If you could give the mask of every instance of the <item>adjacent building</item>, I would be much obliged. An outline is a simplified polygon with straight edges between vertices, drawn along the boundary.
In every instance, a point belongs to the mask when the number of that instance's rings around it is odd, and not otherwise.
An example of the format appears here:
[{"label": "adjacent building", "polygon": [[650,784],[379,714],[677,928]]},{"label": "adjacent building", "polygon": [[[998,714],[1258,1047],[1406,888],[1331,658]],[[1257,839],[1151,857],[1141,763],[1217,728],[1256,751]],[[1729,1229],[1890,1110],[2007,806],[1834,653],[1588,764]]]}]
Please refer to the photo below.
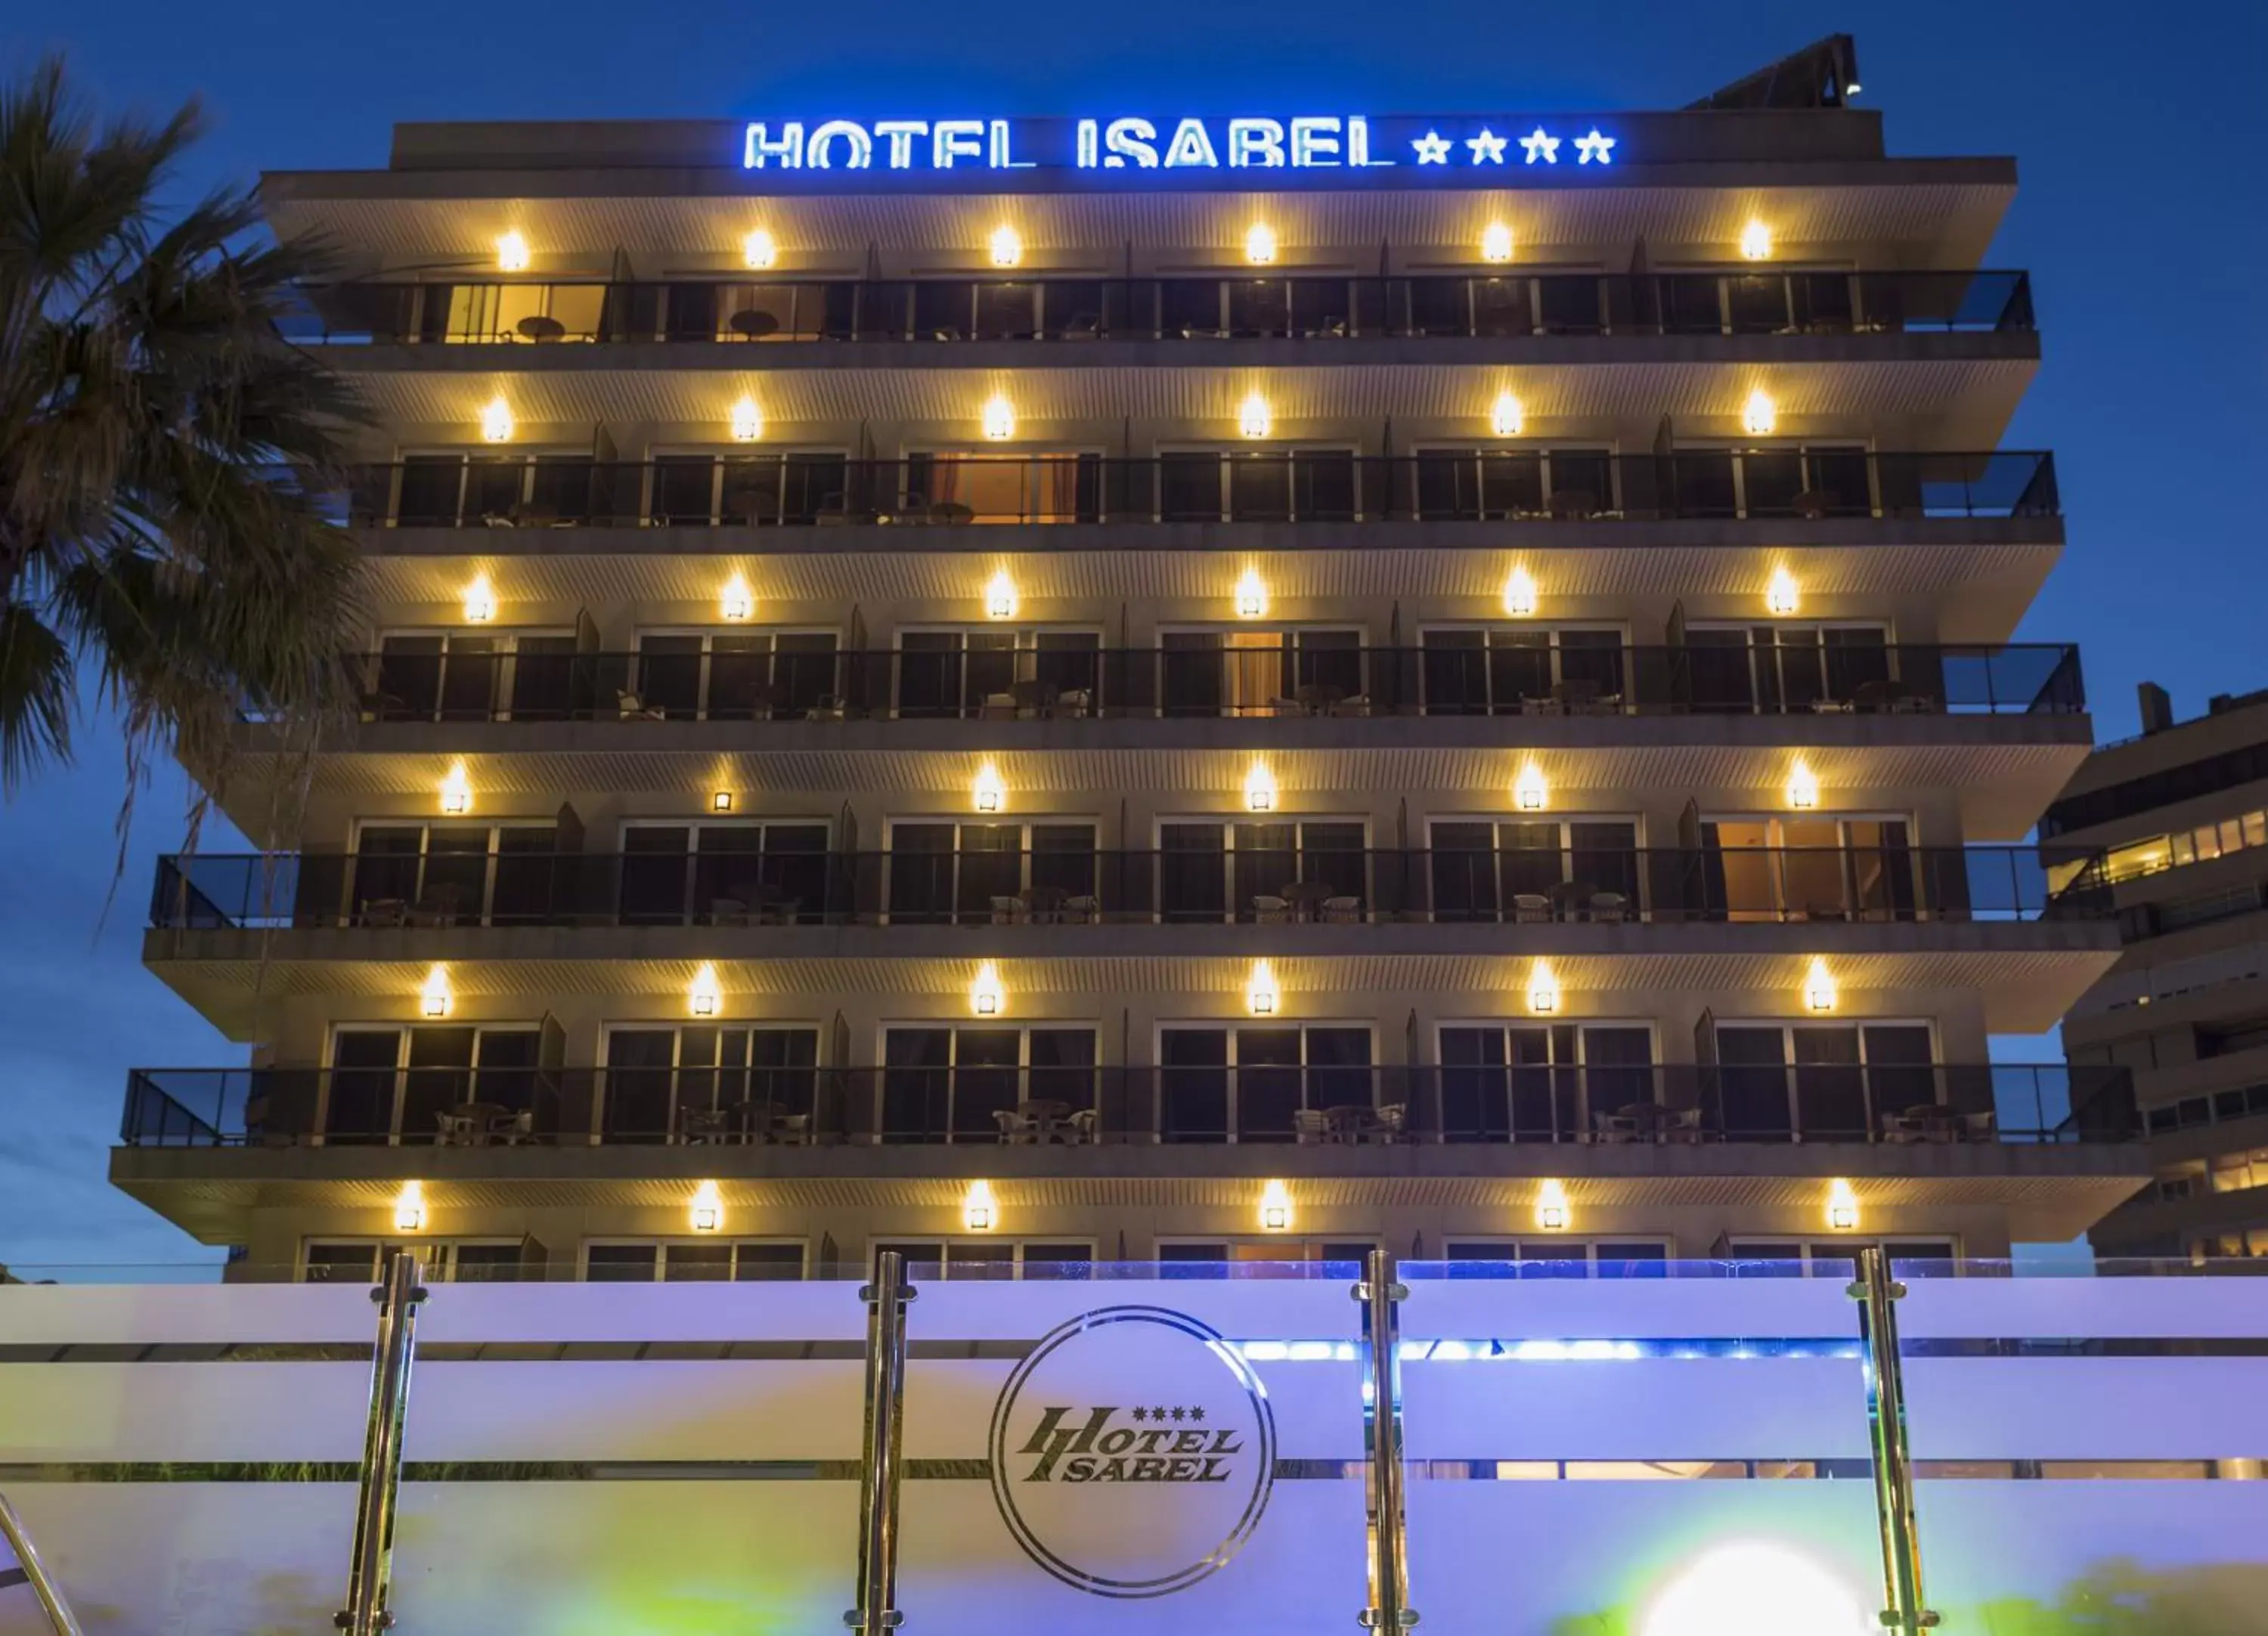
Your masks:
[{"label": "adjacent building", "polygon": [[2080,1233],[2146,1180],[2124,1072],[1994,1064],[1987,1036],[2044,1031],[2120,957],[2097,873],[2046,873],[2024,838],[2092,742],[2076,652],[2010,639],[2065,540],[2051,456],[1998,446],[2040,357],[2028,275],[1982,265],[2016,184],[2009,158],[1894,157],[1839,37],[1675,113],[1093,118],[401,125],[385,169],[267,177],[274,231],[340,246],[349,276],[308,293],[306,343],[356,380],[376,415],[342,512],[369,553],[359,716],[312,749],[247,722],[225,800],[262,856],[167,859],[154,888],[147,965],[254,1055],[249,1069],[147,1068],[130,1076],[116,1183],[254,1271],[363,1277],[388,1243],[423,1243],[444,1277],[780,1278],[896,1244],[959,1275],[1073,1276],[1103,1261],[1315,1263],[1366,1249],[1566,1271],[1656,1271],[1675,1257],[1837,1258],[1854,1241],[1948,1259]]},{"label": "adjacent building", "polygon": [[2132,1072],[2148,1132],[2154,1172],[2149,1187],[2098,1226],[2091,1236],[2102,1255],[2203,1257],[2268,1255],[2268,691],[2212,697],[2205,715],[2176,722],[2168,694],[2146,682],[2141,689],[2142,734],[2096,750],[2044,815],[2039,833],[2051,856],[2101,857],[2126,947],[2117,965],[2081,997],[2063,1029],[2068,1061],[2094,1072],[2111,1065]]}]

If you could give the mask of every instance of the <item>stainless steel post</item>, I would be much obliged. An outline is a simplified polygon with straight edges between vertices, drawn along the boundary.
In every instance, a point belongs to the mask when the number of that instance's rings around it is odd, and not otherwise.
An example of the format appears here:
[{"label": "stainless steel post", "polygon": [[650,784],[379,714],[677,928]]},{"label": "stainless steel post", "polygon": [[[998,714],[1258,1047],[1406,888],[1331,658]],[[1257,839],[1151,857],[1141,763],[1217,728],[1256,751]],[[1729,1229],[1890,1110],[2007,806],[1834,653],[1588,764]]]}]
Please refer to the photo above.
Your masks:
[{"label": "stainless steel post", "polygon": [[1849,1287],[1849,1294],[1860,1303],[1862,1337],[1867,1346],[1867,1397],[1879,1529],[1882,1551],[1886,1603],[1881,1625],[1906,1636],[1937,1626],[1940,1617],[1926,1606],[1905,1412],[1896,1303],[1907,1291],[1893,1279],[1886,1249],[1872,1245],[1858,1251],[1858,1279]]},{"label": "stainless steel post", "polygon": [[1372,1249],[1366,1257],[1364,1281],[1352,1293],[1364,1307],[1362,1347],[1370,1605],[1359,1617],[1362,1626],[1390,1635],[1418,1624],[1418,1614],[1408,1605],[1399,1352],[1398,1303],[1409,1292],[1395,1281],[1394,1257],[1385,1249]]},{"label": "stainless steel post", "polygon": [[884,1250],[877,1255],[874,1280],[859,1293],[868,1307],[864,1448],[857,1607],[843,1615],[843,1624],[866,1636],[880,1636],[902,1623],[902,1614],[895,1608],[898,1504],[902,1463],[902,1404],[906,1356],[906,1305],[915,1295],[905,1283],[903,1253]]},{"label": "stainless steel post", "polygon": [[335,1617],[335,1626],[352,1636],[375,1636],[394,1623],[388,1603],[392,1547],[415,1339],[415,1312],[427,1296],[419,1281],[422,1267],[415,1255],[402,1250],[388,1258],[380,1284],[370,1293],[379,1311],[346,1607]]},{"label": "stainless steel post", "polygon": [[0,1537],[4,1537],[14,1555],[24,1581],[28,1583],[55,1636],[81,1636],[81,1630],[60,1589],[47,1571],[20,1520],[4,1495],[0,1495]]}]

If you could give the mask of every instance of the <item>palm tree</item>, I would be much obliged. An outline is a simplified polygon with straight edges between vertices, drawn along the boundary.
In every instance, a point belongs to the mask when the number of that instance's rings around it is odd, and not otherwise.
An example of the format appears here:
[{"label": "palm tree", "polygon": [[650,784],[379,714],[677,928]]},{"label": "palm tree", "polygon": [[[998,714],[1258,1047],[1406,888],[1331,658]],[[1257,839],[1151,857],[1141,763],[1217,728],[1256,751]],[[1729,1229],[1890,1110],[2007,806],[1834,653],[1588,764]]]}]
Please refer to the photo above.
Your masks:
[{"label": "palm tree", "polygon": [[70,758],[73,722],[85,704],[118,711],[129,744],[127,803],[151,751],[172,751],[211,783],[225,767],[230,728],[247,712],[301,725],[319,722],[342,700],[354,628],[357,553],[349,535],[325,515],[324,494],[337,490],[343,439],[363,418],[343,385],[279,333],[298,281],[330,270],[323,250],[262,241],[259,205],[248,190],[218,190],[166,224],[155,199],[202,128],[194,103],[158,127],[127,119],[96,123],[67,92],[62,63],[48,60],[0,91],[0,794],[11,794],[42,767]]}]

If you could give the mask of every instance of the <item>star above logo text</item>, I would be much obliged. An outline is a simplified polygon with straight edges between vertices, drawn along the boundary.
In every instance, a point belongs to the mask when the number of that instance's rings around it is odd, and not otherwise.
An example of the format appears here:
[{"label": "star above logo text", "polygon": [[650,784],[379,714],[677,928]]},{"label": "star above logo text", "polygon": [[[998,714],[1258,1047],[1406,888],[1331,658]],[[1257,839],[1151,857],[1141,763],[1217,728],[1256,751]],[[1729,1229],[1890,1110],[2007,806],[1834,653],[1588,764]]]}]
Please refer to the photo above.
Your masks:
[{"label": "star above logo text", "polygon": [[1542,127],[1538,127],[1530,136],[1518,139],[1525,152],[1525,164],[1533,165],[1540,158],[1544,162],[1556,165],[1557,150],[1562,139],[1548,136]]},{"label": "star above logo text", "polygon": [[1595,161],[1602,166],[1612,164],[1611,151],[1616,144],[1616,139],[1604,136],[1594,127],[1587,135],[1574,139],[1580,156],[1579,163],[1588,164]]},{"label": "star above logo text", "polygon": [[1476,137],[1467,139],[1467,144],[1473,151],[1472,164],[1484,163],[1505,164],[1508,138],[1498,136],[1484,127]]},{"label": "star above logo text", "polygon": [[1417,161],[1420,166],[1429,164],[1444,165],[1447,163],[1451,144],[1448,139],[1440,137],[1436,132],[1429,131],[1425,136],[1414,139],[1412,144],[1417,153]]}]

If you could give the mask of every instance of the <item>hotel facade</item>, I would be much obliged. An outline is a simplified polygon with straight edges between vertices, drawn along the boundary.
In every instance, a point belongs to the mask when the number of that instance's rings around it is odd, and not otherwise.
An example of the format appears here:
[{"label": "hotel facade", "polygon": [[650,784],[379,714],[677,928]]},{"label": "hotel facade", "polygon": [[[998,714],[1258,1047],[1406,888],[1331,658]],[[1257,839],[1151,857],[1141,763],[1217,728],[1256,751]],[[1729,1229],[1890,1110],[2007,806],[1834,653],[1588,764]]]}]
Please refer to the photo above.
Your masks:
[{"label": "hotel facade", "polygon": [[1905,1258],[1984,1259],[2083,1231],[2147,1179],[2124,1070],[1993,1064],[1987,1036],[2044,1031],[2119,957],[2098,863],[2019,845],[2092,741],[2076,651],[2010,638],[2064,542],[2051,456],[1998,447],[2041,356],[2027,274],[1984,265],[2016,179],[2008,158],[1892,157],[1838,40],[1684,111],[1629,114],[401,125],[385,169],[267,177],[274,232],[338,247],[342,276],[309,292],[303,341],[355,382],[374,412],[342,509],[367,554],[359,718],[308,747],[270,723],[246,723],[222,803],[263,852],[160,864],[145,962],[254,1058],[249,1068],[135,1071],[113,1179],[254,1275],[364,1279],[389,1244],[420,1243],[435,1278],[789,1279],[894,1247],[947,1276],[1067,1276],[1099,1262],[1343,1261],[1376,1246],[1403,1256],[1638,1274],[1712,1255],[1827,1264],[1876,1242]]}]

